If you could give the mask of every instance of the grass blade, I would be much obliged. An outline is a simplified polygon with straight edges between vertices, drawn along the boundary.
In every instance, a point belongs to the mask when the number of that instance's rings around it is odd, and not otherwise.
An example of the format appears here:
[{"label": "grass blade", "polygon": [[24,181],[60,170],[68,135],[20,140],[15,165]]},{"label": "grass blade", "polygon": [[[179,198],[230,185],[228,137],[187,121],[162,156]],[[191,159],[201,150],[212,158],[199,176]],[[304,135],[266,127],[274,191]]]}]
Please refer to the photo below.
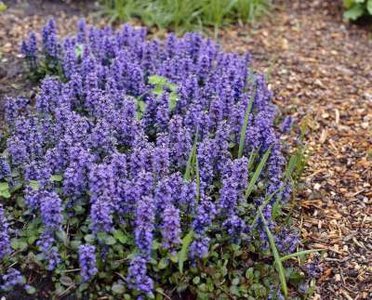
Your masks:
[{"label": "grass blade", "polygon": [[282,188],[279,189],[271,194],[266,196],[263,202],[259,207],[257,211],[257,213],[255,217],[250,226],[252,228],[256,223],[260,215],[260,213],[266,206],[271,200],[274,196],[275,194],[279,193],[284,189]]},{"label": "grass blade", "polygon": [[254,99],[255,95],[255,90],[254,90],[250,99],[247,107],[245,113],[243,125],[241,129],[240,136],[239,146],[238,153],[238,158],[241,158],[243,154],[244,147],[246,136],[247,127],[248,127],[249,116],[252,109]]},{"label": "grass blade", "polygon": [[189,181],[191,178],[191,171],[193,163],[194,157],[195,155],[196,157],[196,151],[198,136],[198,130],[197,128],[196,133],[192,149],[191,149],[187,164],[184,176],[184,180]]},{"label": "grass blade", "polygon": [[250,154],[248,161],[248,170],[252,170],[251,169],[256,158],[258,154],[258,151],[260,150],[255,151],[253,150]]},{"label": "grass blade", "polygon": [[282,262],[289,259],[294,258],[299,256],[313,253],[322,251],[326,251],[326,249],[313,249],[311,250],[307,250],[301,251],[284,256],[280,258]]},{"label": "grass blade", "polygon": [[189,247],[192,241],[194,233],[191,229],[188,234],[182,239],[182,247],[179,253],[178,254],[178,264],[180,273],[183,273],[183,266],[185,261],[187,260]]},{"label": "grass blade", "polygon": [[[196,154],[195,157],[195,165],[196,171],[195,169],[196,173],[196,194],[197,192],[196,198],[198,202],[200,199],[200,176],[199,167],[198,158]],[[195,151],[196,153],[196,150]]]},{"label": "grass blade", "polygon": [[245,200],[247,200],[253,189],[269,157],[271,152],[271,146],[265,153],[262,158],[257,168],[250,181],[245,193]]},{"label": "grass blade", "polygon": [[274,257],[275,262],[279,276],[281,287],[285,297],[287,297],[288,293],[288,290],[285,275],[285,271],[278,251],[275,242],[274,238],[271,232],[268,227],[267,223],[262,213],[262,211],[259,211],[261,219],[262,219],[264,226],[265,231],[268,237],[271,250]]},{"label": "grass blade", "polygon": [[293,154],[291,156],[288,163],[287,167],[285,171],[284,176],[287,179],[289,179],[293,172],[298,161],[298,150],[295,150],[297,151]]}]

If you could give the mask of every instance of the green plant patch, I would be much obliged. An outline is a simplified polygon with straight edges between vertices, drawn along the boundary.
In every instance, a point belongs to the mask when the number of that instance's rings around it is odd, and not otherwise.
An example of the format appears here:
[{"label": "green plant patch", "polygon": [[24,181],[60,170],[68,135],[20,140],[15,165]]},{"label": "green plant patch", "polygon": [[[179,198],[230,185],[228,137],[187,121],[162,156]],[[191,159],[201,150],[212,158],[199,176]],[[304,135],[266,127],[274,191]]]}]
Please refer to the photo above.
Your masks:
[{"label": "green plant patch", "polygon": [[[0,293],[8,298],[32,295],[35,299],[73,297],[80,299],[196,299],[305,299],[313,292],[313,280],[322,273],[315,259],[310,266],[294,263],[317,250],[303,250],[298,231],[290,222],[289,208],[293,204],[292,190],[304,167],[305,148],[301,147],[290,156],[283,150],[282,137],[290,128],[291,120],[287,118],[279,129],[276,125],[278,116],[265,77],[252,69],[250,55],[225,53],[218,45],[196,33],[189,33],[180,38],[172,34],[162,41],[148,39],[144,30],[125,25],[121,29],[88,27],[83,20],[79,21],[76,36],[59,39],[55,23],[51,19],[43,29],[41,42],[33,32],[22,44],[22,52],[31,74],[39,79],[39,88],[33,100],[22,97],[9,98],[5,105],[5,130],[0,136]],[[299,133],[301,142],[306,129],[303,125]]]}]

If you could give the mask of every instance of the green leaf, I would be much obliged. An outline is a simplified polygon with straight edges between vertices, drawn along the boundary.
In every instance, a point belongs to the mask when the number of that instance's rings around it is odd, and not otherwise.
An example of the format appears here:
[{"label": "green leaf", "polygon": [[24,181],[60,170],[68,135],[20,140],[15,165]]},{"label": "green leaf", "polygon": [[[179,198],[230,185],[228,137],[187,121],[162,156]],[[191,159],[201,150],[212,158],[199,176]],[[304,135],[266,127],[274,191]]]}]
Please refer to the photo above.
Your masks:
[{"label": "green leaf", "polygon": [[171,83],[166,77],[155,75],[151,75],[153,76],[149,76],[148,81],[150,84],[154,85],[154,87],[152,91],[155,95],[159,96],[163,94],[166,88],[170,90],[171,92],[169,96],[169,104],[168,102],[169,111],[172,112],[175,108],[178,100],[177,91],[177,87],[176,85]]},{"label": "green leaf", "polygon": [[4,191],[8,191],[9,190],[9,186],[8,182],[0,182],[0,192]]},{"label": "green leaf", "polygon": [[88,243],[94,243],[95,239],[95,236],[91,234],[86,235],[84,236],[84,240]]},{"label": "green leaf", "polygon": [[6,182],[0,182],[0,197],[5,198],[6,198],[6,199],[11,197],[11,194],[9,190],[9,184]]},{"label": "green leaf", "polygon": [[155,86],[154,90],[153,88],[153,93],[158,96],[160,96],[164,91],[163,87],[161,86]]},{"label": "green leaf", "polygon": [[36,288],[30,285],[27,285],[23,288],[25,288],[27,294],[31,295],[36,293]]},{"label": "green leaf", "polygon": [[73,286],[74,284],[74,282],[70,277],[66,276],[62,276],[60,279],[60,283],[65,286],[70,287],[68,286]]},{"label": "green leaf", "polygon": [[85,210],[83,206],[79,205],[74,205],[73,207],[74,211],[78,214],[81,214],[85,212]]},{"label": "green leaf", "polygon": [[246,279],[251,280],[254,278],[254,269],[251,267],[247,269],[245,275]]},{"label": "green leaf", "polygon": [[143,100],[137,99],[137,120],[140,120],[143,116],[144,112],[145,114],[146,108],[146,104]]},{"label": "green leaf", "polygon": [[171,254],[170,253],[169,258],[173,263],[178,263],[178,256],[176,255]]},{"label": "green leaf", "polygon": [[200,282],[200,278],[201,277],[197,276],[193,278],[193,284],[198,285]]},{"label": "green leaf", "polygon": [[278,272],[282,290],[285,297],[287,297],[288,293],[288,290],[285,275],[285,271],[278,251],[275,242],[274,238],[271,232],[268,227],[267,223],[262,213],[262,211],[260,211],[260,216],[263,222],[265,231],[268,237],[271,250],[274,257],[276,267]]},{"label": "green leaf", "polygon": [[167,258],[163,258],[159,261],[158,266],[159,270],[162,270],[167,268],[169,264],[169,260]]},{"label": "green leaf", "polygon": [[116,244],[116,240],[113,236],[109,235],[108,234],[105,238],[105,244],[108,245],[112,245]]},{"label": "green leaf", "polygon": [[115,230],[117,231],[114,231],[113,235],[116,240],[117,240],[122,244],[127,244],[129,239],[127,235],[125,235],[123,231],[119,230]]},{"label": "green leaf", "polygon": [[123,294],[125,292],[125,288],[124,285],[120,284],[114,284],[111,289],[112,289],[113,293],[116,294]]},{"label": "green leaf", "polygon": [[180,273],[183,273],[183,270],[184,262],[187,260],[189,247],[193,239],[194,234],[192,230],[190,230],[188,234],[182,239],[182,247],[179,253],[178,254],[178,264]]},{"label": "green leaf", "polygon": [[349,8],[353,5],[354,1],[355,0],[343,0],[343,3],[345,8]]},{"label": "green leaf", "polygon": [[243,154],[244,146],[246,137],[246,133],[248,125],[249,120],[249,116],[251,112],[254,100],[255,94],[256,94],[255,89],[252,94],[246,109],[244,119],[243,125],[241,129],[240,136],[239,146],[238,153],[238,158],[241,158]]},{"label": "green leaf", "polygon": [[7,7],[1,0],[0,2],[0,13],[4,12],[7,8]]},{"label": "green leaf", "polygon": [[11,195],[9,191],[0,191],[0,197],[6,198],[7,199],[11,197]]},{"label": "green leaf", "polygon": [[31,245],[39,238],[36,236],[31,236],[27,238],[27,242],[30,246]]},{"label": "green leaf", "polygon": [[12,239],[11,241],[11,245],[14,250],[18,250],[23,251],[26,249],[27,249],[28,245],[27,242],[26,242],[22,240],[16,239]]},{"label": "green leaf", "polygon": [[50,179],[52,182],[61,182],[63,180],[63,176],[61,175],[52,175]]},{"label": "green leaf", "polygon": [[78,249],[81,244],[82,244],[80,240],[74,240],[70,242],[70,244],[71,248],[76,250],[77,249]]},{"label": "green leaf", "polygon": [[75,53],[76,57],[80,58],[82,56],[84,48],[84,45],[82,44],[78,44],[75,49]]},{"label": "green leaf", "polygon": [[167,78],[163,77],[164,76],[153,75],[148,77],[148,82],[153,85],[158,86],[163,86],[167,84],[168,82]]},{"label": "green leaf", "polygon": [[370,15],[372,15],[372,0],[368,0],[367,5],[367,9]]},{"label": "green leaf", "polygon": [[250,181],[245,193],[245,200],[247,200],[253,190],[254,187],[265,165],[270,155],[271,151],[271,146],[265,153],[262,158]]},{"label": "green leaf", "polygon": [[154,240],[152,244],[152,248],[153,250],[157,250],[161,247],[161,243],[159,241],[155,240]]},{"label": "green leaf", "polygon": [[176,93],[172,92],[169,96],[169,109],[171,113],[176,107],[178,99],[178,97]]},{"label": "green leaf", "polygon": [[39,181],[31,180],[29,184],[30,187],[35,191],[39,190],[40,186],[38,182]]},{"label": "green leaf", "polygon": [[344,17],[345,19],[354,21],[356,20],[363,15],[364,10],[362,5],[360,4],[355,4],[355,5],[351,7],[351,8],[344,12]]},{"label": "green leaf", "polygon": [[8,199],[9,197],[10,199],[11,193],[10,195],[9,184],[6,182],[0,182],[0,197]]},{"label": "green leaf", "polygon": [[58,240],[63,242],[64,246],[68,247],[69,241],[68,236],[65,231],[61,230],[60,230],[56,232],[56,236],[58,239]]}]

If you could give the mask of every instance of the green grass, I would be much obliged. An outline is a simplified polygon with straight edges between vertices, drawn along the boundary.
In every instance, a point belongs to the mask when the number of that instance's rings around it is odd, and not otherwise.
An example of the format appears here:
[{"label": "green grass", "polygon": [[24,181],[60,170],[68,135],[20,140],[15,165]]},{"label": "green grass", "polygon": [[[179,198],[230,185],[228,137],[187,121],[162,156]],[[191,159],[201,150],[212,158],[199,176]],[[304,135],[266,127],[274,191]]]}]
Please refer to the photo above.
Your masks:
[{"label": "green grass", "polygon": [[216,31],[222,26],[237,23],[247,23],[256,21],[257,18],[268,13],[273,0],[174,0],[101,0],[102,9],[104,14],[109,16],[112,21],[128,21],[133,18],[137,18],[145,25],[150,27],[154,26],[158,28],[172,30],[181,33],[188,31],[204,28],[211,28]]}]

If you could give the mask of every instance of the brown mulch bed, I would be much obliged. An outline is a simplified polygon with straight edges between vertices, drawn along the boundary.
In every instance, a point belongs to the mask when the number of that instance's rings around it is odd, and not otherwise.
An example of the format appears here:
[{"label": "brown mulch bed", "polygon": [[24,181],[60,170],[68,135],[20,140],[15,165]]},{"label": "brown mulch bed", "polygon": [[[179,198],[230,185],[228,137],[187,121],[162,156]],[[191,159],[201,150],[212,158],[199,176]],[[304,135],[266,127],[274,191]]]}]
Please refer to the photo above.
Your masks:
[{"label": "brown mulch bed", "polygon": [[[372,148],[371,129],[372,107],[372,34],[370,25],[350,25],[342,20],[341,1],[331,0],[282,0],[276,2],[272,15],[251,26],[234,28],[221,32],[221,42],[227,49],[237,51],[250,51],[259,70],[266,72],[270,70],[270,84],[275,96],[275,102],[280,107],[283,114],[293,114],[297,124],[306,121],[310,130],[307,136],[308,156],[308,165],[302,177],[302,187],[298,199],[297,221],[307,248],[328,248],[322,261],[323,273],[317,281],[317,287],[314,299],[372,299],[372,209],[371,168]],[[57,1],[17,1],[5,1],[10,7],[0,18],[0,109],[4,94],[22,94],[32,85],[24,78],[21,60],[18,55],[19,42],[31,29],[38,31],[50,15],[55,16],[62,34],[69,34],[80,16],[86,16],[95,8],[91,1],[73,1],[70,5]]]},{"label": "brown mulch bed", "polygon": [[304,119],[311,128],[307,138],[309,160],[307,168],[302,176],[304,185],[298,201],[299,210],[297,219],[307,248],[327,248],[328,250],[322,262],[323,273],[317,283],[316,299],[372,299],[372,208],[371,169],[372,147],[371,129],[372,107],[372,33],[370,24],[357,26],[343,23],[341,1],[288,1],[279,1],[273,14],[253,28],[240,28],[223,33],[222,43],[232,50],[251,51],[259,69],[264,71],[271,69],[270,81],[275,97],[275,101],[284,113],[295,115],[297,125]]},{"label": "brown mulch bed", "polygon": [[94,11],[94,1],[86,0],[72,1],[34,0],[2,0],[9,8],[0,15],[0,113],[2,112],[5,96],[24,95],[30,92],[33,86],[31,82],[26,79],[23,61],[20,55],[20,44],[30,31],[34,31],[39,34],[42,27],[50,17],[54,17],[57,22],[59,34],[66,35],[73,31],[79,18],[86,17],[90,20],[88,13]]}]

